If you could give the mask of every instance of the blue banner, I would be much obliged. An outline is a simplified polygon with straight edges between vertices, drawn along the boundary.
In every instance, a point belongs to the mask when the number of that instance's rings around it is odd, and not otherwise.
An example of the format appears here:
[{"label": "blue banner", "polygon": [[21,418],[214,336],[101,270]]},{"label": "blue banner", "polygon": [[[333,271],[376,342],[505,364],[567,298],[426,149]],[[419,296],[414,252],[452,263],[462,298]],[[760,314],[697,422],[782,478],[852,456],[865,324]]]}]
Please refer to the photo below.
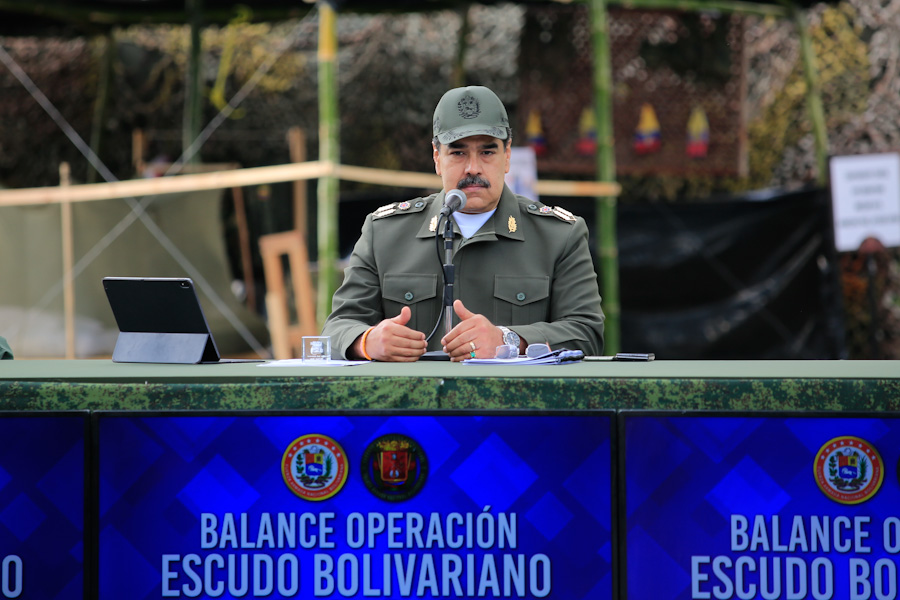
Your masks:
[{"label": "blue banner", "polygon": [[87,414],[74,413],[49,416],[27,416],[23,413],[6,413],[0,420],[0,515],[0,598],[43,598],[59,600],[77,600],[84,597],[84,567],[85,463]]},{"label": "blue banner", "polygon": [[715,416],[696,414],[688,416],[624,413],[626,554],[627,597],[635,599],[831,599],[852,600],[897,598],[900,545],[900,486],[897,481],[900,453],[900,420],[889,418],[852,418],[838,413],[832,418],[817,416]]},{"label": "blue banner", "polygon": [[612,413],[484,415],[205,416],[100,414],[99,419],[99,597],[103,600],[162,598],[462,598],[555,598],[604,600],[612,598],[611,448],[610,433]]}]

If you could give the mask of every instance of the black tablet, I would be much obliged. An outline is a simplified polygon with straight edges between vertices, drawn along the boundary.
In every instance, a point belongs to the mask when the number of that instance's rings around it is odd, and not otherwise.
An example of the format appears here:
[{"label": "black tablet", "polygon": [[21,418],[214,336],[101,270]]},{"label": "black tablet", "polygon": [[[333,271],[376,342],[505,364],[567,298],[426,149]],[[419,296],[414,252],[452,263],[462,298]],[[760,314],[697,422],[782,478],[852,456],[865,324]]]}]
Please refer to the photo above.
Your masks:
[{"label": "black tablet", "polygon": [[202,308],[192,280],[188,278],[160,278],[104,277],[103,285],[120,333],[112,356],[114,362],[139,362],[188,364],[230,362],[237,362],[229,359],[222,360]]}]

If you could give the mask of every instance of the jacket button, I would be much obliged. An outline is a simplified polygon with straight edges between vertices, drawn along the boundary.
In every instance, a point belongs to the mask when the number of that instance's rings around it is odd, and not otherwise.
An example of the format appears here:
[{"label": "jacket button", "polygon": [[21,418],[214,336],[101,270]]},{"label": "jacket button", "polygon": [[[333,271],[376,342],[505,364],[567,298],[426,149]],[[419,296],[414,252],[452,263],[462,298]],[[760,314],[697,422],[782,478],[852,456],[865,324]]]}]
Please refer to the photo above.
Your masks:
[{"label": "jacket button", "polygon": [[516,296],[517,300],[520,301],[524,301],[526,297],[525,293],[523,292],[519,292]]},{"label": "jacket button", "polygon": [[412,300],[414,296],[412,292],[409,291],[405,293],[404,297],[407,301],[411,301]]}]

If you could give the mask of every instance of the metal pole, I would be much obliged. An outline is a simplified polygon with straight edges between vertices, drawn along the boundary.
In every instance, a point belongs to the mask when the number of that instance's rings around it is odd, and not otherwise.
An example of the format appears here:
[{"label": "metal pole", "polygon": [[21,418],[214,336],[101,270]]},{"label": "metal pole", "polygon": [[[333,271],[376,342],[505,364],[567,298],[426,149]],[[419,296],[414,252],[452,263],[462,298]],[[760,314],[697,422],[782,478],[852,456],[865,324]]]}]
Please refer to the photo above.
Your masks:
[{"label": "metal pole", "polygon": [[443,295],[445,334],[449,334],[453,327],[453,312],[455,273],[455,269],[452,261],[453,257],[453,241],[454,237],[453,224],[453,220],[447,215],[443,236],[445,253],[443,271],[445,284]]}]

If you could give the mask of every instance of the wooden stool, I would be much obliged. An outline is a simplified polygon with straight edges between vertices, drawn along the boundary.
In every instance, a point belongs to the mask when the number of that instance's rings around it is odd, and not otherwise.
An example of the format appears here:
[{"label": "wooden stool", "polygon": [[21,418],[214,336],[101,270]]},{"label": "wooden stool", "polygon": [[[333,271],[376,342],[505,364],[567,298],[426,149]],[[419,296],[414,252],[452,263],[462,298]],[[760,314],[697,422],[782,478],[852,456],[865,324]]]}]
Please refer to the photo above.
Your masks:
[{"label": "wooden stool", "polygon": [[[318,332],[314,303],[314,292],[309,267],[308,251],[303,235],[296,230],[260,236],[259,241],[267,292],[265,298],[270,333],[275,359],[287,359],[301,355],[302,336],[316,336]],[[290,271],[297,324],[291,324],[289,300],[285,284],[285,273],[282,261],[282,256],[287,256]]]}]

